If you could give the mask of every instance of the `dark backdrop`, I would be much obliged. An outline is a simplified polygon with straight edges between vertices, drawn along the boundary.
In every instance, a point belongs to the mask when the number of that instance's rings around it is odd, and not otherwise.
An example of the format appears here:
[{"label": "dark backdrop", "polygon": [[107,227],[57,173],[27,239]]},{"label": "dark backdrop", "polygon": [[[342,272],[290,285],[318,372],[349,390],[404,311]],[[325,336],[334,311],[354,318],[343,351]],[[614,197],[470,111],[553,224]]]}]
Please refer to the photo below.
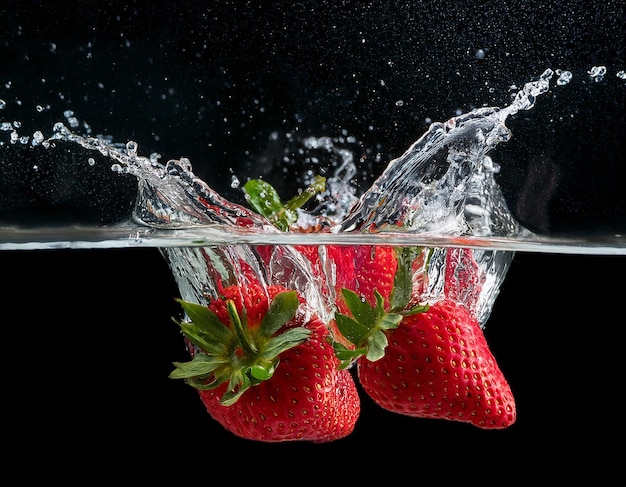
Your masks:
[{"label": "dark backdrop", "polygon": [[[160,152],[164,160],[189,156],[197,174],[230,199],[242,197],[230,184],[232,177],[266,177],[287,194],[300,187],[310,162],[299,158],[294,138],[311,135],[341,137],[360,162],[356,183],[363,187],[425,131],[430,120],[440,121],[482,105],[506,106],[513,91],[551,67],[572,70],[575,80],[541,98],[534,109],[508,122],[515,137],[495,150],[494,158],[502,167],[501,183],[517,219],[540,232],[621,232],[624,225],[623,107],[626,88],[615,74],[624,67],[624,14],[622,2],[407,2],[213,2],[209,8],[197,2],[34,2],[4,2],[0,8],[0,98],[7,102],[0,119],[22,121],[21,133],[47,130],[70,109],[95,132],[112,136],[115,141],[137,140],[141,153]],[[567,483],[593,478],[596,485],[624,485],[623,446],[625,423],[622,406],[624,319],[621,311],[625,257],[517,253],[485,332],[518,401],[518,422],[505,431],[482,431],[461,423],[403,418],[380,410],[363,398],[363,412],[353,436],[332,444],[258,444],[236,439],[210,420],[192,389],[167,378],[172,362],[187,357],[172,317],[177,313],[175,284],[157,249],[0,251],[3,282],[0,360],[3,370],[0,403],[0,486],[53,483],[89,485],[101,480],[132,479],[143,485],[173,474],[180,482],[212,482],[216,471],[236,481],[253,481],[270,474],[280,484],[284,472],[360,481],[376,468],[396,478],[447,483],[485,479],[497,485],[552,480]],[[76,164],[84,155],[43,156],[26,148],[2,160],[0,216],[109,222],[122,218],[132,203],[133,183],[105,171],[100,184],[79,180],[61,194],[33,183],[29,167]],[[597,83],[585,74],[594,65],[607,65],[607,78]],[[285,158],[291,179],[275,169]],[[25,170],[7,173],[18,159]],[[68,169],[57,174],[55,183],[66,179]]]}]

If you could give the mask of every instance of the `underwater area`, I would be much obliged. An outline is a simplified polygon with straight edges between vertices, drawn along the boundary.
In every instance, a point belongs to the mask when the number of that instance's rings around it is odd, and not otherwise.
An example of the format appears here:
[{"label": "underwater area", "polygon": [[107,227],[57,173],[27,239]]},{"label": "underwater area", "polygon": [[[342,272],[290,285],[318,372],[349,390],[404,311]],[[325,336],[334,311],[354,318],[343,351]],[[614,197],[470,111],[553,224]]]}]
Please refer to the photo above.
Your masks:
[{"label": "underwater area", "polygon": [[[528,2],[356,1],[256,2],[243,1],[193,2],[8,2],[0,6],[0,257],[5,285],[0,330],[0,360],[5,371],[0,412],[0,486],[32,485],[43,481],[85,486],[84,471],[104,481],[150,482],[164,477],[210,483],[214,465],[232,471],[233,482],[258,481],[266,476],[287,484],[295,475],[360,476],[375,452],[388,474],[453,485],[485,476],[496,483],[589,480],[598,485],[625,485],[622,441],[626,425],[618,394],[624,373],[624,319],[620,304],[626,272],[626,174],[624,132],[626,97],[625,9],[623,2]],[[324,445],[302,442],[263,444],[236,437],[211,419],[192,388],[169,377],[173,364],[189,355],[174,319],[182,318],[176,296],[200,299],[205,287],[180,263],[199,248],[314,243],[469,246],[486,265],[493,289],[479,312],[487,341],[517,401],[517,421],[506,429],[488,432],[460,422],[406,417],[382,410],[364,395],[354,433]],[[327,188],[300,211],[297,224],[327,231],[295,233],[268,231],[264,219],[248,213],[244,183],[262,178],[287,200],[315,182],[318,175],[326,178]],[[460,199],[456,192],[471,192],[471,199]]]}]

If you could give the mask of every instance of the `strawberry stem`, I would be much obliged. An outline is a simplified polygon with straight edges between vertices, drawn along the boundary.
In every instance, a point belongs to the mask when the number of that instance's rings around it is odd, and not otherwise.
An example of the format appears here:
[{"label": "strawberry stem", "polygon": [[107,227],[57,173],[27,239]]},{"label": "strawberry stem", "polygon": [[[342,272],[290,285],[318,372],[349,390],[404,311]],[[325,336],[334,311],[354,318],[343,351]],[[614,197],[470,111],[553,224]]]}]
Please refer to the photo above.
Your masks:
[{"label": "strawberry stem", "polygon": [[245,330],[236,308],[236,306],[233,300],[227,300],[226,305],[230,319],[245,355],[249,357],[257,353],[257,348],[254,343],[250,340],[248,335]]},{"label": "strawberry stem", "polygon": [[308,186],[299,194],[290,199],[284,206],[285,210],[290,211],[295,211],[303,206],[314,196],[318,193],[324,192],[326,188],[326,178],[316,174],[312,183]]}]

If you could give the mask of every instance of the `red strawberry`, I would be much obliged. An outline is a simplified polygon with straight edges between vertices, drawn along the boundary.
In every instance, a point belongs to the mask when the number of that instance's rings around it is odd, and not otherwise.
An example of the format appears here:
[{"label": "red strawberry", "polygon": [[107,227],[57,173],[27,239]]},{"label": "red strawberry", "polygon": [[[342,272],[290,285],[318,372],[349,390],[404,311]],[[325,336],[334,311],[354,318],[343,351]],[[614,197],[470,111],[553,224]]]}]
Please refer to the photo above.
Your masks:
[{"label": "red strawberry", "polygon": [[341,367],[345,368],[349,366],[362,355],[366,355],[368,360],[376,360],[383,356],[387,342],[384,330],[397,327],[402,318],[401,312],[410,307],[415,313],[424,307],[412,302],[416,295],[414,288],[422,289],[423,285],[422,279],[415,279],[415,273],[423,274],[424,260],[429,253],[419,247],[361,246],[354,248],[355,262],[355,279],[354,288],[343,288],[337,304],[336,323],[339,335],[344,338],[335,342],[335,352],[342,362]]},{"label": "red strawberry", "polygon": [[398,261],[395,248],[390,246],[359,246],[355,248],[355,263],[356,283],[357,287],[356,292],[371,305],[376,304],[375,290],[382,295],[384,299],[386,308],[390,306],[390,296],[394,286],[394,281],[398,265]]},{"label": "red strawberry", "polygon": [[315,276],[319,277],[321,282],[329,282],[337,299],[337,306],[340,312],[347,311],[342,298],[341,290],[345,288],[354,291],[371,304],[375,304],[375,293],[376,289],[385,298],[386,304],[389,304],[389,299],[393,286],[398,263],[394,247],[369,245],[353,246],[330,245],[320,246],[297,246],[297,248],[310,262]]},{"label": "red strawberry", "polygon": [[[397,251],[394,247],[369,245],[357,246],[349,246],[331,245],[321,246],[306,245],[295,247],[309,261],[312,271],[325,295],[334,297],[333,305],[339,313],[350,313],[342,290],[347,289],[354,292],[363,300],[373,306],[376,302],[376,292],[383,296],[386,310],[390,307],[390,300],[398,265]],[[353,344],[346,340],[332,322],[330,327],[334,337],[340,344],[349,348],[354,348]]]},{"label": "red strawberry", "polygon": [[180,301],[191,321],[179,323],[186,337],[194,346],[190,363],[177,363],[171,377],[184,379],[199,390],[200,397],[210,415],[231,433],[246,439],[268,442],[305,440],[320,443],[341,439],[352,432],[360,412],[360,400],[351,373],[346,370],[339,370],[339,361],[335,356],[329,338],[329,330],[317,316],[311,315],[295,291],[290,291],[278,286],[264,287],[255,283],[244,286],[231,286],[222,290],[222,297],[213,300],[206,306]]},{"label": "red strawberry", "polygon": [[424,418],[439,418],[470,423],[480,428],[499,429],[508,427],[516,421],[516,408],[511,390],[488,346],[480,325],[466,308],[450,300],[444,300],[433,305],[426,311],[405,316],[396,329],[389,329],[385,332],[389,343],[382,358],[372,362],[363,357],[358,362],[358,377],[366,393],[379,405],[387,410],[409,416]]}]

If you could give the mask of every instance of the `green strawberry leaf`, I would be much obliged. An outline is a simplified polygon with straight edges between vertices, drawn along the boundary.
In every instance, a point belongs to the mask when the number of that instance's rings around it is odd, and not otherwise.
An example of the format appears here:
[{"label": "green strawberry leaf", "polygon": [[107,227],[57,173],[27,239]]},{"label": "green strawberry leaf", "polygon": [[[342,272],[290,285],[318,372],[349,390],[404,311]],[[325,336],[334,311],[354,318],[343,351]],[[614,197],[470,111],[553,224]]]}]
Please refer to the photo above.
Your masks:
[{"label": "green strawberry leaf", "polygon": [[258,350],[256,343],[249,337],[247,326],[242,321],[239,315],[233,300],[226,300],[226,306],[232,326],[239,340],[239,344],[247,356],[253,356],[257,354]]},{"label": "green strawberry leaf", "polygon": [[376,320],[375,324],[376,328],[383,330],[387,330],[397,328],[402,320],[403,316],[402,314],[393,312],[386,312],[384,309],[385,304],[384,299],[381,294],[377,291],[375,291],[376,305],[374,309],[376,313]]},{"label": "green strawberry leaf", "polygon": [[185,329],[184,332],[189,334],[188,339],[204,337],[214,342],[227,342],[232,333],[230,329],[222,323],[214,312],[205,306],[185,301],[181,299],[176,299],[183,309],[193,324]]},{"label": "green strawberry leaf", "polygon": [[252,384],[249,375],[243,374],[240,370],[236,370],[231,376],[226,392],[223,395],[220,400],[220,404],[227,406],[234,404],[245,391],[250,388]]},{"label": "green strawberry leaf", "polygon": [[231,330],[221,322],[215,313],[205,306],[177,299],[192,322],[182,322],[172,319],[181,329],[185,337],[198,348],[210,355],[218,355],[227,353],[228,347],[235,338]]},{"label": "green strawberry leaf", "polygon": [[288,230],[289,226],[297,220],[297,216],[294,211],[286,209],[276,191],[269,183],[259,179],[253,179],[244,184],[243,189],[247,196],[247,200],[252,207],[259,213],[267,218],[278,228],[282,230]]},{"label": "green strawberry leaf", "polygon": [[344,299],[354,318],[357,322],[369,328],[375,323],[377,315],[375,307],[373,308],[355,292],[344,287],[341,291]]},{"label": "green strawberry leaf", "polygon": [[361,356],[365,355],[367,351],[365,348],[355,349],[349,349],[344,345],[338,342],[334,342],[333,346],[336,357],[340,360],[339,369],[342,370],[349,367],[353,363]]},{"label": "green strawberry leaf", "polygon": [[428,311],[429,307],[431,307],[427,304],[423,304],[425,305],[417,305],[407,310],[403,311],[399,314],[404,317],[407,316]]},{"label": "green strawberry leaf", "polygon": [[267,341],[263,350],[263,357],[274,357],[278,356],[285,351],[302,343],[311,335],[311,330],[300,326],[285,331]]},{"label": "green strawberry leaf", "polygon": [[212,373],[215,369],[224,364],[224,360],[220,360],[213,356],[209,356],[202,353],[197,353],[191,361],[187,362],[174,362],[176,369],[171,372],[169,376],[171,378],[182,378],[184,379],[193,377],[206,376]]},{"label": "green strawberry leaf", "polygon": [[[214,335],[210,333],[204,333],[202,329],[192,322],[182,322],[174,321],[178,324],[186,338],[197,347],[207,354],[214,355],[226,353],[228,349],[228,343],[235,339],[235,338],[230,330],[227,340],[221,341],[216,340]],[[225,327],[220,323],[222,327]]]},{"label": "green strawberry leaf", "polygon": [[372,362],[378,360],[384,356],[385,350],[388,344],[388,340],[386,335],[382,329],[377,329],[372,332],[368,338],[366,352],[366,359]]},{"label": "green strawberry leaf", "polygon": [[377,320],[377,327],[382,330],[389,330],[394,329],[398,327],[402,320],[404,315],[397,313],[385,313]]},{"label": "green strawberry leaf", "polygon": [[359,344],[366,338],[371,329],[371,327],[358,321],[355,319],[345,314],[337,313],[335,317],[337,326],[343,336],[354,344]]},{"label": "green strawberry leaf", "polygon": [[258,213],[267,218],[275,226],[281,230],[287,231],[293,223],[297,221],[298,217],[297,210],[305,205],[312,197],[321,192],[325,191],[326,178],[320,176],[315,176],[314,180],[307,188],[291,199],[287,203],[283,203],[275,188],[270,184],[263,180],[257,179],[250,180],[243,185],[243,189],[246,195],[246,198],[249,203]]},{"label": "green strawberry leaf", "polygon": [[202,377],[204,376],[186,378],[185,382],[188,384],[198,390],[208,390],[215,389],[228,380],[228,376],[222,375],[218,376],[216,375],[212,375],[207,378]]},{"label": "green strawberry leaf", "polygon": [[352,316],[336,313],[335,320],[338,328],[344,337],[354,344],[357,349],[350,354],[340,346],[335,347],[335,352],[341,360],[356,360],[360,355],[365,355],[368,360],[374,361],[383,357],[388,341],[385,331],[397,328],[404,318],[402,313],[384,311],[384,298],[379,292],[375,291],[376,304],[372,306],[352,291],[344,288],[342,292],[347,306]]},{"label": "green strawberry leaf", "polygon": [[297,309],[300,304],[297,293],[294,289],[293,291],[284,291],[276,294],[271,302],[269,310],[263,318],[261,323],[260,330],[264,337],[270,337],[291,320],[295,317]]},{"label": "green strawberry leaf", "polygon": [[412,282],[413,276],[412,267],[413,263],[417,257],[424,249],[421,247],[398,247],[396,252],[398,263],[397,269],[394,278],[394,284],[390,299],[391,310],[403,310],[409,302],[411,297],[413,283]]}]

